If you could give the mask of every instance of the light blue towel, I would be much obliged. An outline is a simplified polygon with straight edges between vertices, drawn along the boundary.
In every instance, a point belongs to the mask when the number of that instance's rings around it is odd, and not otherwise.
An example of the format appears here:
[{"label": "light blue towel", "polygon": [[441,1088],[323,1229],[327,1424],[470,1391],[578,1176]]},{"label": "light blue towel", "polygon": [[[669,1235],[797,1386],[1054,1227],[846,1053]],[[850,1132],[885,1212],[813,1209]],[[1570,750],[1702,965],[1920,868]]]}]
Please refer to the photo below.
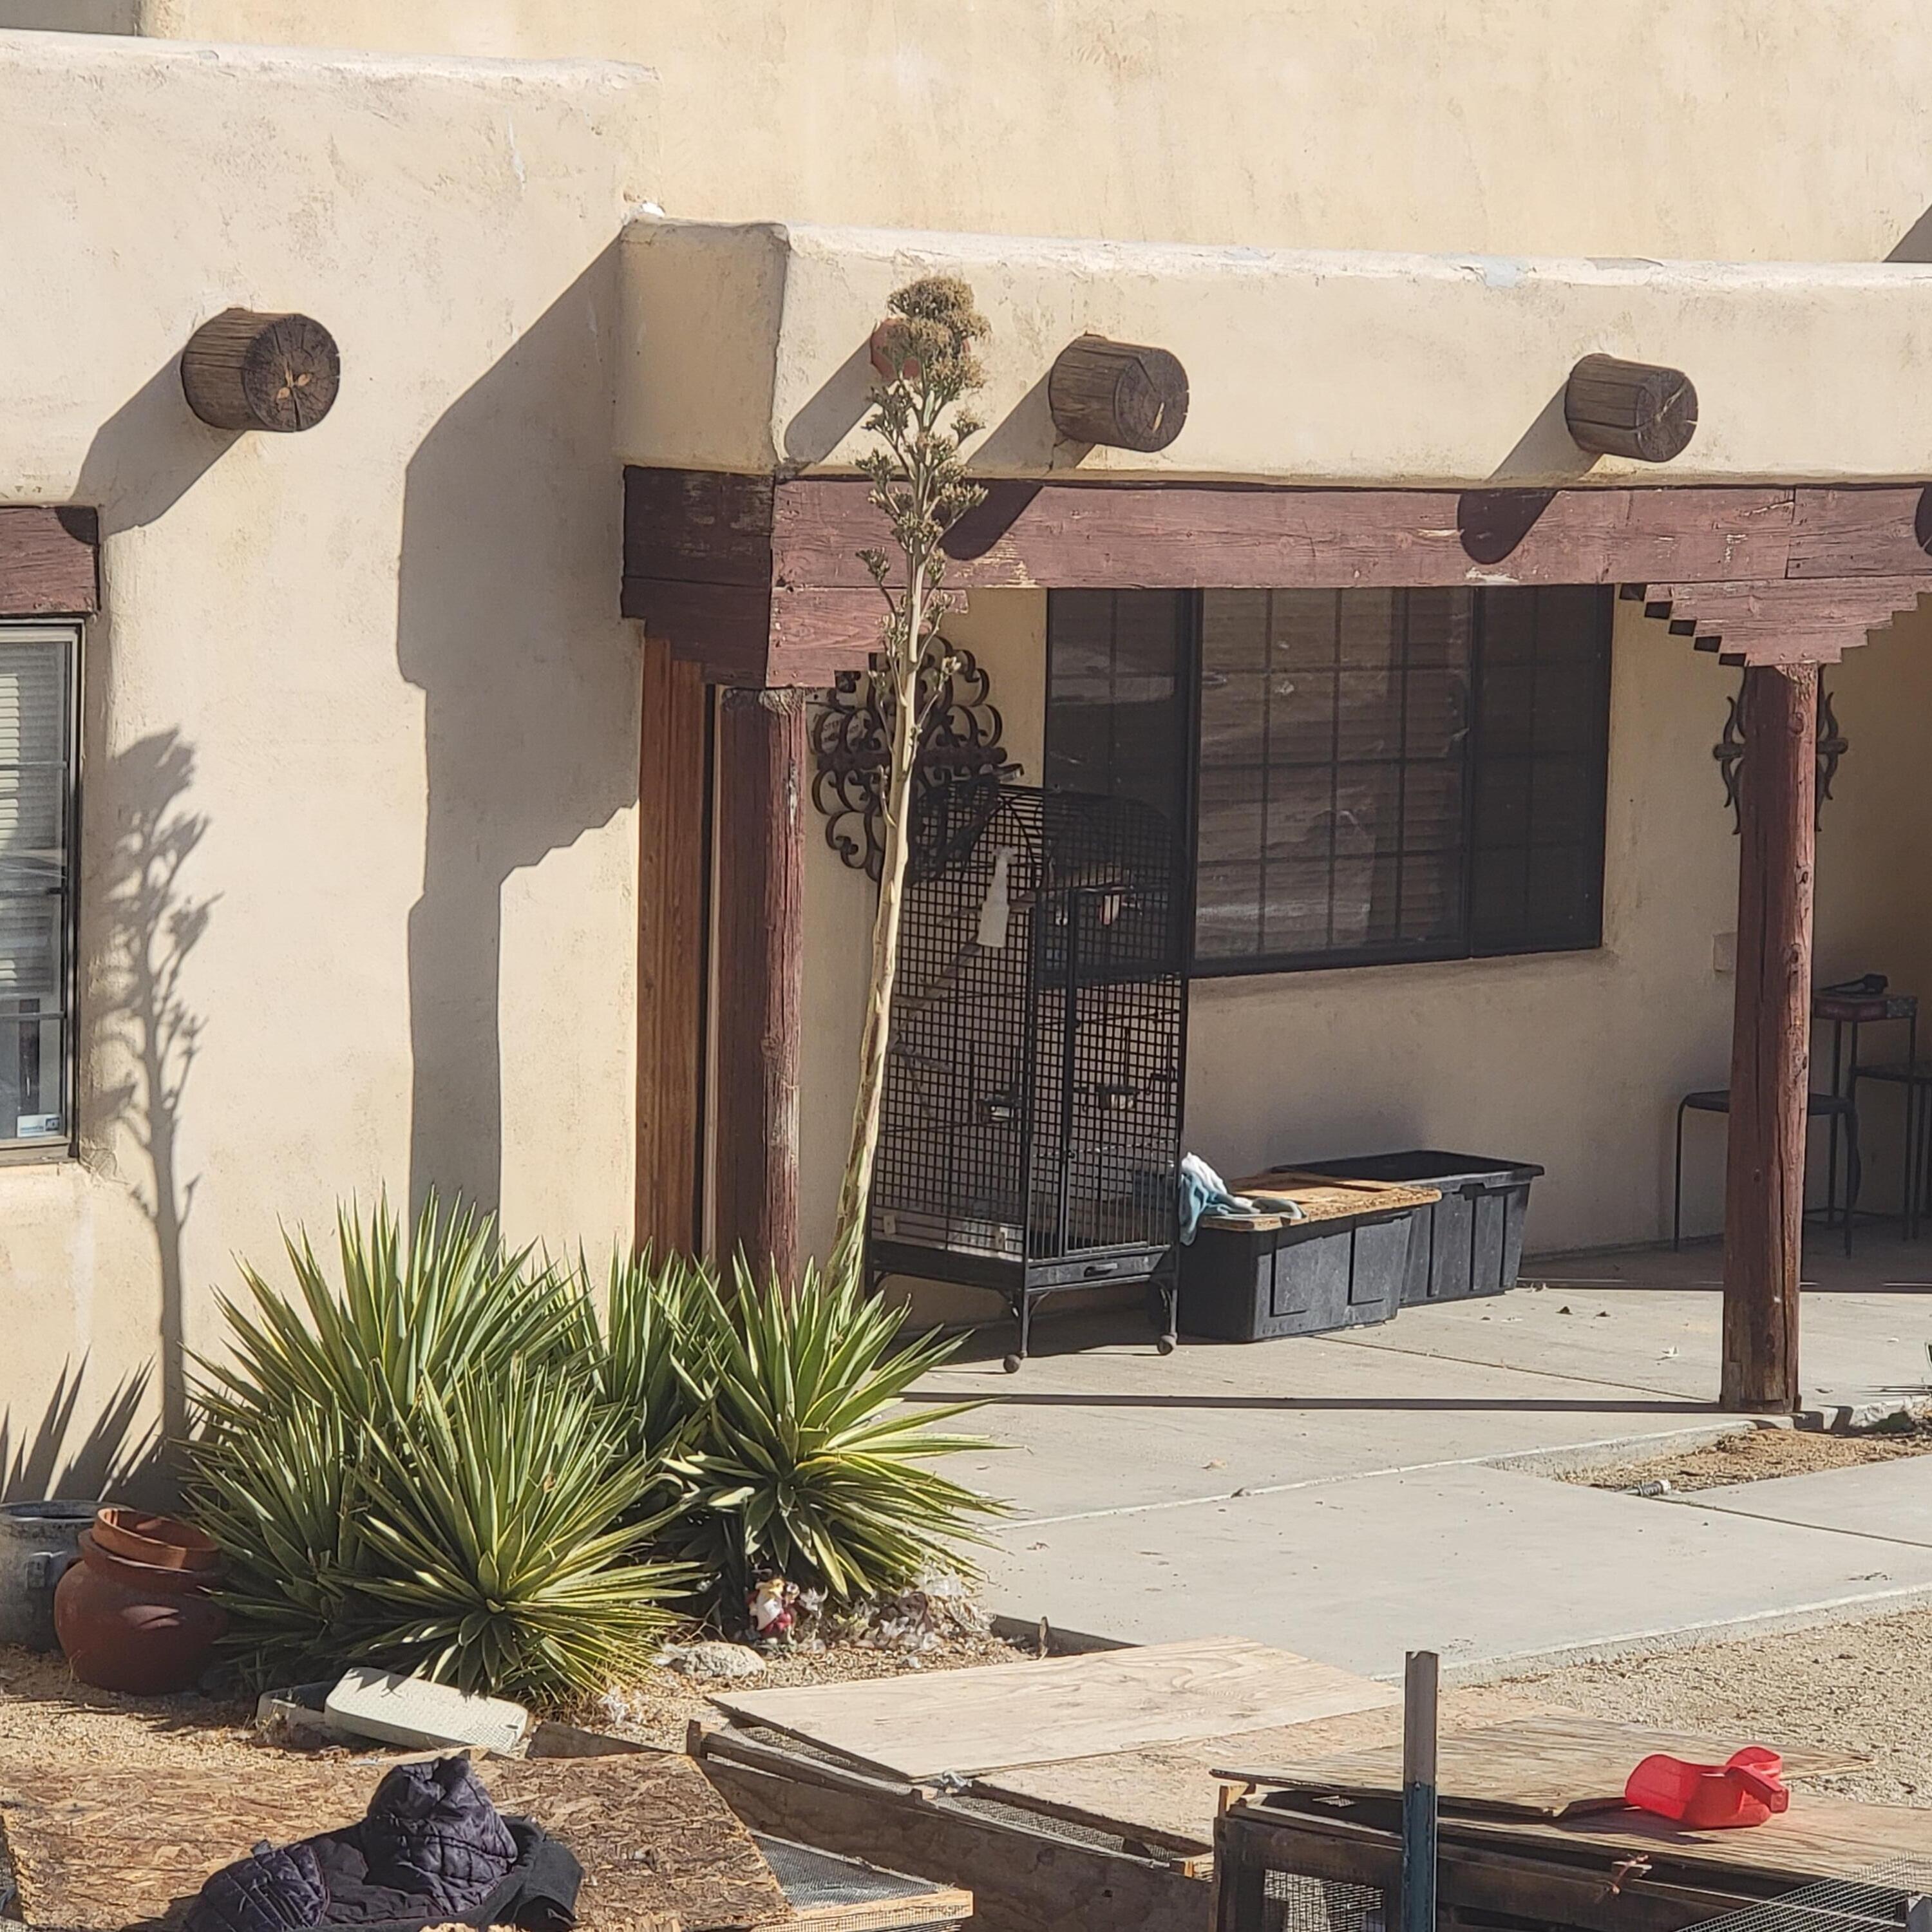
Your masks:
[{"label": "light blue towel", "polygon": [[1234,1195],[1219,1174],[1200,1157],[1191,1154],[1183,1157],[1180,1172],[1180,1238],[1184,1245],[1193,1243],[1202,1216],[1209,1214],[1238,1216],[1255,1216],[1264,1214],[1279,1214],[1286,1219],[1298,1221],[1304,1218],[1302,1209],[1291,1200],[1263,1197],[1261,1200]]}]

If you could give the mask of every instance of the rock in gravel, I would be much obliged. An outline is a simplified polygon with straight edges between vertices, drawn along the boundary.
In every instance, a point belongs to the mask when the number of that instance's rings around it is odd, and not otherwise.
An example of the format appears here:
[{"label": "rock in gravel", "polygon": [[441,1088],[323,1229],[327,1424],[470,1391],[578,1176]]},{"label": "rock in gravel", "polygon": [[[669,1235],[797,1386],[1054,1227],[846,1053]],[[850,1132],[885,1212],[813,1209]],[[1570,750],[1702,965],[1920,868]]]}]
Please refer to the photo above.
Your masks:
[{"label": "rock in gravel", "polygon": [[694,1679],[715,1682],[742,1682],[762,1676],[767,1669],[764,1659],[748,1646],[722,1641],[702,1641],[689,1644],[666,1646],[656,1659],[661,1666]]}]

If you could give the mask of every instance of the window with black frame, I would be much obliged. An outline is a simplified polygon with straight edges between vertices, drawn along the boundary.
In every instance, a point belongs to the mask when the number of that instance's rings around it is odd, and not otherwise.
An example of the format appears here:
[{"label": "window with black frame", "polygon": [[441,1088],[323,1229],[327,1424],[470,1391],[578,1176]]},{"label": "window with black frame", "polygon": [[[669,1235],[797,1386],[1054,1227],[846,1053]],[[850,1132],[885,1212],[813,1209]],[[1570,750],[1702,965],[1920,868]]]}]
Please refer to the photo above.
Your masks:
[{"label": "window with black frame", "polygon": [[73,1040],[70,1005],[78,629],[69,624],[0,624],[0,1154],[64,1150],[72,1138]]},{"label": "window with black frame", "polygon": [[1194,971],[1208,975],[1587,949],[1600,944],[1612,593],[1592,586],[1538,588],[1053,592],[1049,598],[1046,780],[1049,786],[1130,795],[1160,807],[1190,839],[1195,874]]}]

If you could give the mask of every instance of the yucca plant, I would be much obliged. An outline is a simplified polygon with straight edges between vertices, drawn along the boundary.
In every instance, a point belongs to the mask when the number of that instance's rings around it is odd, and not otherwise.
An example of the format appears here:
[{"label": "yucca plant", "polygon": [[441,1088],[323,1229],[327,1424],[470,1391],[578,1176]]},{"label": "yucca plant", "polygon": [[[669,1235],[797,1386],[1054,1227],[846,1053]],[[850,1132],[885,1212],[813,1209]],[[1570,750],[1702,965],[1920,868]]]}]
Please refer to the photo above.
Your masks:
[{"label": "yucca plant", "polygon": [[963,1545],[980,1539],[973,1523],[1000,1505],[926,1467],[932,1459],[986,1446],[974,1438],[934,1430],[975,1405],[963,1403],[920,1414],[899,1406],[910,1385],[952,1353],[956,1343],[934,1336],[896,1349],[898,1316],[852,1283],[807,1269],[796,1287],[760,1288],[740,1271],[734,1298],[718,1308],[720,1341],[716,1385],[684,1467],[692,1484],[692,1508],[680,1524],[682,1544],[713,1575],[726,1601],[737,1604],[753,1580],[772,1573],[846,1601],[902,1588],[932,1568],[970,1571]]},{"label": "yucca plant", "polygon": [[302,1235],[285,1240],[294,1289],[278,1289],[244,1264],[248,1307],[224,1300],[232,1359],[198,1361],[200,1428],[190,1449],[194,1508],[227,1554],[236,1645],[261,1672],[357,1660],[427,1667],[442,1677],[544,1696],[602,1688],[595,1673],[632,1658],[664,1621],[663,1600],[678,1582],[664,1567],[635,1560],[643,1498],[664,1480],[661,1467],[608,1420],[576,1285],[556,1270],[502,1248],[494,1220],[430,1202],[406,1246],[388,1205],[339,1215],[334,1280]]},{"label": "yucca plant", "polygon": [[362,1567],[359,1490],[353,1467],[352,1431],[340,1412],[305,1404],[290,1414],[263,1413],[248,1426],[234,1426],[204,1437],[192,1448],[193,1512],[227,1556],[224,1599],[243,1633],[256,1676],[286,1682],[304,1675],[317,1662],[356,1654],[374,1623],[371,1607],[354,1587]]},{"label": "yucca plant", "polygon": [[708,1263],[680,1255],[657,1256],[648,1250],[635,1255],[613,1254],[601,1310],[590,1289],[590,1270],[580,1256],[578,1265],[578,1300],[582,1328],[576,1345],[590,1372],[601,1406],[612,1420],[627,1453],[654,1462],[686,1446],[695,1418],[701,1413],[712,1392],[722,1334],[722,1305]]},{"label": "yucca plant", "polygon": [[225,1295],[219,1301],[227,1323],[230,1358],[218,1364],[199,1358],[198,1402],[212,1424],[248,1424],[307,1406],[368,1419],[386,1401],[406,1408],[424,1382],[441,1388],[515,1360],[567,1357],[573,1336],[574,1300],[554,1268],[533,1262],[532,1249],[506,1252],[494,1219],[460,1205],[446,1212],[431,1192],[406,1244],[386,1197],[379,1198],[364,1224],[352,1207],[338,1210],[338,1286],[316,1256],[305,1231],[284,1235],[285,1255],[296,1284],[293,1296],[272,1287],[244,1262],[240,1269],[252,1305],[246,1311]]},{"label": "yucca plant", "polygon": [[625,1454],[618,1429],[560,1369],[514,1364],[502,1378],[469,1377],[446,1394],[425,1387],[413,1409],[372,1438],[372,1464],[362,1485],[368,1514],[362,1534],[370,1558],[360,1587],[391,1619],[366,1637],[364,1653],[460,1686],[538,1696],[597,1693],[640,1666],[673,1622],[664,1601],[687,1586],[688,1573],[638,1555],[662,1520],[637,1514],[659,1474],[651,1462]]}]

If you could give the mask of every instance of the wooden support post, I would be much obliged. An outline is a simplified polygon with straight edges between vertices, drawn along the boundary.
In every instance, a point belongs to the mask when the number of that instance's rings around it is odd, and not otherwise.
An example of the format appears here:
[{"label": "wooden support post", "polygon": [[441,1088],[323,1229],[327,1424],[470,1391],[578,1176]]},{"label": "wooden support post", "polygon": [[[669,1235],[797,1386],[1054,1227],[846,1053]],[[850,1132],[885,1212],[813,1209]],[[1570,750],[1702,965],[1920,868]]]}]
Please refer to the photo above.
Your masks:
[{"label": "wooden support post", "polygon": [[1438,1822],[1437,1765],[1439,1660],[1438,1654],[1426,1651],[1408,1653],[1406,1663],[1402,1760],[1402,1870],[1401,1932],[1436,1932],[1437,1905]]},{"label": "wooden support post", "polygon": [[716,1246],[726,1264],[741,1250],[760,1277],[769,1270],[787,1282],[796,1277],[798,1262],[799,1102],[802,976],[802,858],[806,768],[806,694],[796,688],[724,690],[719,711],[717,1146]]},{"label": "wooden support post", "polygon": [[1808,1098],[1815,830],[1816,664],[1753,665],[1744,671],[1741,710],[1740,883],[1725,1218],[1722,1406],[1739,1412],[1792,1413],[1799,1406],[1799,1298]]},{"label": "wooden support post", "polygon": [[643,643],[640,785],[635,1243],[658,1252],[698,1252],[703,1240],[702,1160],[710,894],[710,694],[698,666],[676,661],[664,638],[647,635]]}]

